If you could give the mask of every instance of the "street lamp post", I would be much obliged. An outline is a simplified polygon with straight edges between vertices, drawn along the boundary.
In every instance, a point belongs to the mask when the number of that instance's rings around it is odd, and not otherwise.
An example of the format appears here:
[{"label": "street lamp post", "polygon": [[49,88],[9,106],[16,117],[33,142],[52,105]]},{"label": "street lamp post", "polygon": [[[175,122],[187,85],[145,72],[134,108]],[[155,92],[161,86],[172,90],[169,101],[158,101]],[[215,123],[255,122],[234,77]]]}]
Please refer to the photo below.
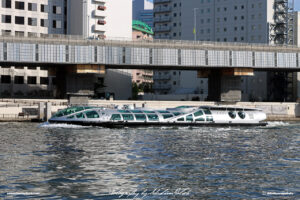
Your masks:
[{"label": "street lamp post", "polygon": [[194,8],[194,31],[193,29],[194,37],[194,41],[196,41],[197,37],[196,39],[197,29],[196,31],[197,27],[196,16],[196,10],[199,8]]}]

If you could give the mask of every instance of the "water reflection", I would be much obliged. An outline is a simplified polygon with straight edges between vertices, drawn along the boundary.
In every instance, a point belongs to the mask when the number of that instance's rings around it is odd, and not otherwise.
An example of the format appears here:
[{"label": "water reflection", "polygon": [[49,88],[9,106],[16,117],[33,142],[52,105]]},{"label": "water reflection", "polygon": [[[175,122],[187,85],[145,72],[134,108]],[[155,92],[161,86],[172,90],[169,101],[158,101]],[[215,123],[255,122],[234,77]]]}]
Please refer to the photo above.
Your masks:
[{"label": "water reflection", "polygon": [[40,128],[34,124],[9,123],[0,125],[1,132],[0,149],[0,198],[8,197],[7,192],[29,192],[38,194],[33,195],[21,196],[20,199],[28,198],[47,199],[75,198],[80,199],[117,199],[122,192],[133,193],[128,196],[122,196],[130,198],[147,196],[147,199],[229,199],[266,198],[267,192],[292,192],[294,197],[299,194],[299,180],[294,178],[299,176],[299,137],[300,125],[259,128],[199,128],[195,129],[181,128],[112,129],[67,127],[48,127]]}]

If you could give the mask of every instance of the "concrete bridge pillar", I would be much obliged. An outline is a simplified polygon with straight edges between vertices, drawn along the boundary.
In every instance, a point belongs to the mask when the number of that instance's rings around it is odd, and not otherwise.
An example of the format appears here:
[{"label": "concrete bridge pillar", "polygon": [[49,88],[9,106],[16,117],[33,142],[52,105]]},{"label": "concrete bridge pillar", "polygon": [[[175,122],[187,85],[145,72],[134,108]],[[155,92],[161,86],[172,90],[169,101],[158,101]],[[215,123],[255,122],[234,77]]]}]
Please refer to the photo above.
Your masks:
[{"label": "concrete bridge pillar", "polygon": [[228,69],[219,69],[209,70],[198,74],[202,74],[208,78],[208,100],[211,101],[221,101],[234,102],[241,101],[242,95],[241,80],[242,76],[253,76],[253,69],[243,68],[230,68]]}]

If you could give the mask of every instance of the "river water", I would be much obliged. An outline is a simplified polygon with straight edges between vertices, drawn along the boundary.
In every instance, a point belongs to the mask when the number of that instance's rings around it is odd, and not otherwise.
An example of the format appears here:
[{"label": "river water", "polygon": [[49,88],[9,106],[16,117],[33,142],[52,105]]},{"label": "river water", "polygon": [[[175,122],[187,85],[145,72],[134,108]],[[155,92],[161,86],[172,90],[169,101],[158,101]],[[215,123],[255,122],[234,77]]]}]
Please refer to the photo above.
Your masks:
[{"label": "river water", "polygon": [[28,123],[0,123],[0,199],[255,199],[300,199],[300,124],[273,123],[265,127],[244,128],[240,127],[232,127],[216,128],[212,127],[190,128],[137,128],[111,129],[65,125],[55,125]]}]

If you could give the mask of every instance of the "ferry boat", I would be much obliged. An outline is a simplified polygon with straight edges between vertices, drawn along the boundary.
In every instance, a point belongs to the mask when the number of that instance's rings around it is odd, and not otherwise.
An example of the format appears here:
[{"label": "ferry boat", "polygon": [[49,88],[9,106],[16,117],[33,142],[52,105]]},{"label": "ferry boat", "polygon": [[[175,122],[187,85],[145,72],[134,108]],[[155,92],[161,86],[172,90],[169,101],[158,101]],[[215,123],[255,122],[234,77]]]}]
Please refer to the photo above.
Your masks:
[{"label": "ferry boat", "polygon": [[124,107],[120,109],[116,108],[93,107],[75,106],[77,107],[72,107],[59,111],[55,114],[49,120],[50,123],[62,123],[91,126],[114,127],[148,126],[223,126],[263,126],[267,125],[266,121],[266,115],[261,109],[228,107],[210,106],[203,106],[199,107],[189,106],[181,106],[174,108],[169,108],[160,110],[143,108],[134,108]]}]

